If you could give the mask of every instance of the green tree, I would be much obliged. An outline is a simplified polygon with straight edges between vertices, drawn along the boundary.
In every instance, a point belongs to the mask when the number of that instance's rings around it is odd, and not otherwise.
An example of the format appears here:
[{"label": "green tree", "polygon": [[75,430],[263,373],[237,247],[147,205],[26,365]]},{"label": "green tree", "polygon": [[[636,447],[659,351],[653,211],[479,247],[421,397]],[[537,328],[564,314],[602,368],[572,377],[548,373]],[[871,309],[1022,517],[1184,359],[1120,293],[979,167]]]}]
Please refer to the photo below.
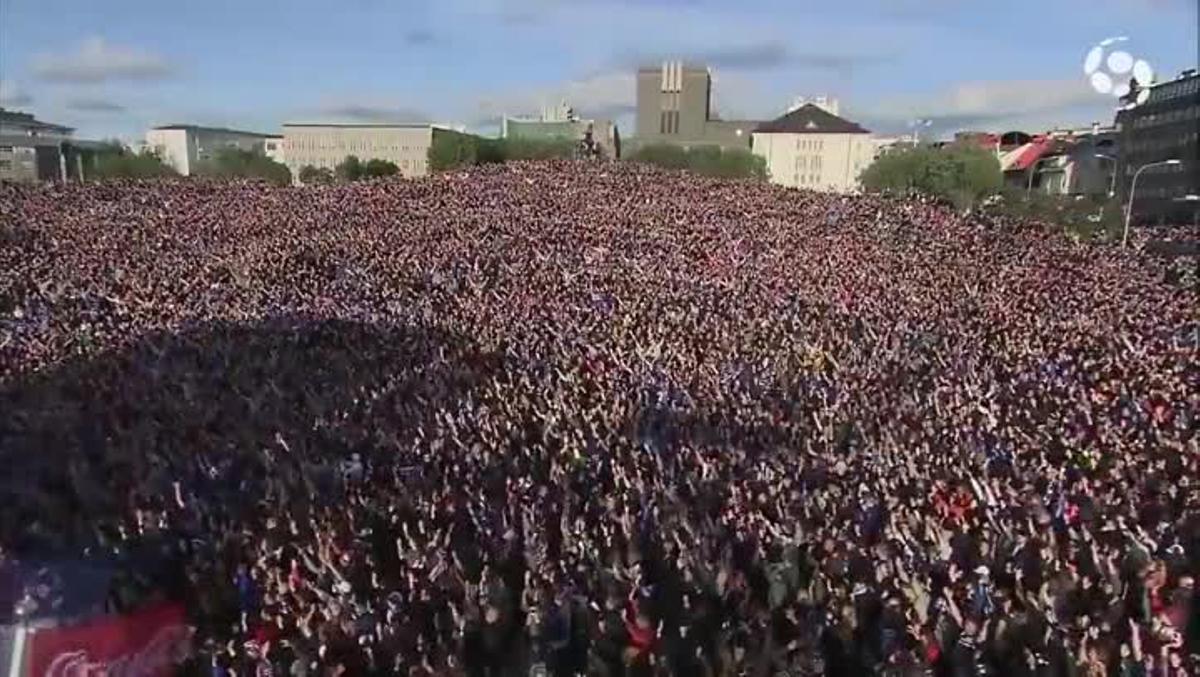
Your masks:
[{"label": "green tree", "polygon": [[148,150],[139,153],[127,152],[119,142],[107,144],[107,147],[95,153],[90,169],[85,169],[85,175],[89,178],[101,180],[119,178],[154,178],[178,176],[177,172],[154,153]]},{"label": "green tree", "polygon": [[379,177],[392,176],[399,173],[399,167],[392,162],[380,159],[373,159],[365,163],[362,168],[364,177]]},{"label": "green tree", "polygon": [[641,147],[628,158],[633,161],[643,162],[668,169],[685,169],[702,175],[726,178],[744,178],[764,180],[767,176],[765,159],[743,149],[723,149],[717,146],[701,146],[689,149],[669,144],[652,144]]},{"label": "green tree", "polygon": [[865,191],[901,194],[916,192],[936,196],[950,201],[960,210],[970,209],[987,197],[998,194],[1004,180],[998,161],[990,151],[971,146],[950,145],[942,148],[922,147],[886,154],[871,164],[860,176]]},{"label": "green tree", "polygon": [[544,139],[516,138],[507,138],[500,141],[501,153],[505,161],[524,160],[570,159],[574,156],[576,143],[569,138],[560,137]]},{"label": "green tree", "polygon": [[364,177],[364,166],[356,156],[352,155],[348,155],[344,160],[335,166],[334,173],[338,181],[345,182],[351,182],[356,181]]},{"label": "green tree", "polygon": [[298,178],[301,183],[307,185],[325,185],[333,183],[335,178],[332,172],[326,168],[318,168],[311,165],[305,165],[299,171]]},{"label": "green tree", "polygon": [[477,158],[477,143],[478,137],[448,130],[435,129],[427,156],[428,164],[430,171],[446,171],[476,164]]},{"label": "green tree", "polygon": [[198,163],[196,174],[204,177],[228,179],[263,179],[279,185],[288,185],[291,181],[291,171],[284,165],[273,160],[258,152],[232,147],[226,147],[218,150],[213,156]]}]

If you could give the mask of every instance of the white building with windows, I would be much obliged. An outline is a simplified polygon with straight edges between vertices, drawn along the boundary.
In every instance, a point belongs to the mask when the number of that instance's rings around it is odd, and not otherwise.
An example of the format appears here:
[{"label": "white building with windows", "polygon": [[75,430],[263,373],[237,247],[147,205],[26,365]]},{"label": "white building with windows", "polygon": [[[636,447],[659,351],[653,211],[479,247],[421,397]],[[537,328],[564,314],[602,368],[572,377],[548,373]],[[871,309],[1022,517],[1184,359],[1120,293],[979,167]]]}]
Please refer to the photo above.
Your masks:
[{"label": "white building with windows", "polygon": [[770,122],[761,125],[753,132],[752,151],[765,159],[771,182],[780,185],[829,192],[856,192],[860,186],[859,176],[874,159],[876,148],[869,131],[854,123],[832,114],[816,104],[807,103]]},{"label": "white building with windows", "polygon": [[303,123],[288,123],[283,125],[282,154],[293,177],[298,178],[302,168],[309,166],[319,169],[333,170],[349,156],[353,155],[363,162],[377,159],[395,163],[403,177],[419,177],[428,174],[427,158],[435,133],[441,131],[440,127],[426,123],[416,124]]},{"label": "white building with windows", "polygon": [[147,147],[181,175],[187,176],[196,171],[198,164],[213,157],[218,150],[231,147],[254,152],[264,152],[265,143],[270,135],[229,129],[180,124],[158,126],[147,132],[145,140]]}]

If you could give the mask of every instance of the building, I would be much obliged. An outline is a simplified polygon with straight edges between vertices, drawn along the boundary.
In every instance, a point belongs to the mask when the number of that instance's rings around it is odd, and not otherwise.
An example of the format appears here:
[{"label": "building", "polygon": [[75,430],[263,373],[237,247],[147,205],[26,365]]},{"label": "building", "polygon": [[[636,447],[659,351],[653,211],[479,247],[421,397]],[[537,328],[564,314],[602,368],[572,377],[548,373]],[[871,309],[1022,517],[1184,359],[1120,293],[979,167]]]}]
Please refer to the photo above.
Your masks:
[{"label": "building", "polygon": [[835,192],[852,192],[858,190],[860,173],[873,161],[876,151],[870,132],[857,124],[831,114],[811,102],[773,121],[760,125],[753,133],[753,152],[765,159],[771,182],[779,185]]},{"label": "building", "polygon": [[[1166,222],[1193,223],[1200,203],[1190,196],[1200,193],[1200,146],[1197,141],[1200,130],[1200,74],[1190,69],[1173,80],[1149,86],[1149,95],[1142,104],[1119,111],[1116,117],[1120,140],[1121,153],[1118,164],[1117,192],[1123,203],[1129,203],[1134,176],[1141,171],[1133,197],[1132,212],[1136,221],[1153,223]],[[1149,166],[1166,160],[1179,160],[1177,164]]]},{"label": "building", "polygon": [[294,178],[304,166],[333,170],[351,154],[364,162],[377,159],[395,163],[403,177],[419,177],[428,174],[427,157],[435,135],[447,131],[438,126],[425,123],[416,124],[302,123],[283,124],[282,154]]},{"label": "building", "polygon": [[0,180],[21,181],[61,181],[84,177],[95,151],[103,147],[101,143],[76,139],[73,128],[37,120],[32,114],[0,108]]},{"label": "building", "polygon": [[182,176],[193,174],[199,164],[214,157],[217,151],[226,148],[233,148],[254,152],[264,152],[264,144],[270,135],[237,130],[181,124],[174,124],[156,127],[146,133],[146,146]]},{"label": "building", "polygon": [[521,118],[505,116],[501,119],[501,138],[540,140],[565,140],[579,144],[591,139],[603,158],[620,158],[620,137],[615,123],[610,120],[596,119],[582,119],[565,101],[555,106],[543,108],[539,118]]},{"label": "building", "polygon": [[281,164],[287,165],[283,149],[284,136],[280,135],[268,135],[263,141],[263,153],[270,159]]},{"label": "building", "polygon": [[1010,139],[1025,142],[1012,146],[1003,146],[999,139],[995,148],[1009,148],[999,155],[1006,185],[1015,189],[1035,191],[1056,195],[1102,197],[1114,190],[1114,178],[1119,156],[1119,134],[1114,127],[1102,127],[1097,123],[1088,128],[1076,129],[1058,129],[1035,135],[1010,133]]},{"label": "building", "polygon": [[751,136],[760,121],[738,120],[724,120],[712,110],[712,79],[708,68],[674,61],[662,63],[659,67],[639,69],[637,76],[637,94],[636,131],[638,144],[667,143],[687,146],[714,145],[724,148],[750,149]]}]

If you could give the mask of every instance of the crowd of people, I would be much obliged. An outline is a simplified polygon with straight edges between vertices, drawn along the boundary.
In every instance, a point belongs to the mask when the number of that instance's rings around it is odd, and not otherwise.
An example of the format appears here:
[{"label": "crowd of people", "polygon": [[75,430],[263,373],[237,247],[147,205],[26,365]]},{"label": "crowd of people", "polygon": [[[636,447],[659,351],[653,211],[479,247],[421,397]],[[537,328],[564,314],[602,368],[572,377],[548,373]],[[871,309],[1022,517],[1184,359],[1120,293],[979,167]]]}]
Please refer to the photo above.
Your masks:
[{"label": "crowd of people", "polygon": [[1200,291],[1165,274],[1165,264],[1147,253],[1073,241],[1041,225],[962,215],[931,200],[821,194],[617,164],[543,162],[477,168],[428,178],[301,188],[195,182],[0,187],[0,559],[10,565],[49,553],[83,559],[159,547],[172,567],[160,594],[183,601],[197,633],[186,673],[213,675],[845,675],[1195,675],[1200,667],[1200,607],[1195,586],[1200,542]]}]

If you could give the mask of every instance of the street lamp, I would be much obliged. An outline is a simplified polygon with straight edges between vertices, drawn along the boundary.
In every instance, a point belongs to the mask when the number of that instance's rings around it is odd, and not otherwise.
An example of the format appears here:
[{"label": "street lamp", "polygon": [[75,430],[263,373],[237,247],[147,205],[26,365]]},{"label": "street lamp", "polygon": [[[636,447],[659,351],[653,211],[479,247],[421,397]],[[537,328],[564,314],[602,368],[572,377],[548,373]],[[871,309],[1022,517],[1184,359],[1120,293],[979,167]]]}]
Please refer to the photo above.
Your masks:
[{"label": "street lamp", "polygon": [[1128,203],[1127,202],[1122,244],[1123,248],[1127,246],[1127,242],[1132,211],[1132,208],[1136,192],[1137,181],[1141,173],[1149,168],[1159,166],[1174,166],[1182,163],[1179,159],[1173,158],[1161,161],[1147,163],[1143,165],[1134,173],[1131,185]]},{"label": "street lamp", "polygon": [[1113,165],[1110,182],[1110,187],[1108,193],[1108,197],[1111,198],[1115,195],[1115,182],[1117,175],[1117,162],[1116,158],[1105,154],[1095,153],[1094,158],[1111,161]]}]

